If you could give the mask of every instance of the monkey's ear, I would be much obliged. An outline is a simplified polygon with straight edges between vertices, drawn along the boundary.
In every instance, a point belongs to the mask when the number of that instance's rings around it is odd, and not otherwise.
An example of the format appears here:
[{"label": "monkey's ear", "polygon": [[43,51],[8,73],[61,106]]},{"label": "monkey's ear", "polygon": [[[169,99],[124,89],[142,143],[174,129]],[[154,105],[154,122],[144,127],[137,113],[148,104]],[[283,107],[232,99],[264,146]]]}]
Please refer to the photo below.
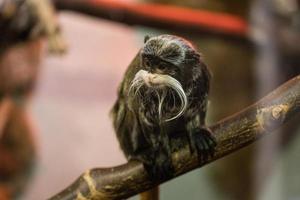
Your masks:
[{"label": "monkey's ear", "polygon": [[144,38],[144,45],[151,37],[149,35],[146,35]]}]

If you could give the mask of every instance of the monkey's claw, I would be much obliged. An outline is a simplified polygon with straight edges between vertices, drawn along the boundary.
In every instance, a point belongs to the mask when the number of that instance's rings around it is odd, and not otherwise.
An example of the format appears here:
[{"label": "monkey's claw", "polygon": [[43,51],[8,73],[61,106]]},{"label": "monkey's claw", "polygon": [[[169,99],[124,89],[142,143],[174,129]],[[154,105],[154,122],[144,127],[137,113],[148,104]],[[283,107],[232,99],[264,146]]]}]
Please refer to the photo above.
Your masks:
[{"label": "monkey's claw", "polygon": [[190,136],[190,148],[192,153],[196,152],[198,157],[198,160],[201,161],[207,160],[209,156],[213,156],[216,145],[217,144],[215,139],[209,130],[201,128],[202,129],[198,129],[192,132]]}]

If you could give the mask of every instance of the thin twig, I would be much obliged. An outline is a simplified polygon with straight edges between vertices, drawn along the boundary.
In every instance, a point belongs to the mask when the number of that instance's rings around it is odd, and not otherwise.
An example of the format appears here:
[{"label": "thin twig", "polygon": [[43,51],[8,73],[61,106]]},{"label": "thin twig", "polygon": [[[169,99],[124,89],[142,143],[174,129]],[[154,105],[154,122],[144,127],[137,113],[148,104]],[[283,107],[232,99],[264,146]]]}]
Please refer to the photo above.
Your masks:
[{"label": "thin twig", "polygon": [[[213,156],[199,162],[196,155],[190,154],[189,148],[186,146],[173,154],[173,162],[176,172],[173,178],[221,158],[246,146],[275,129],[281,126],[291,118],[296,117],[300,110],[300,75],[295,78],[287,82],[264,98],[260,101],[250,106],[242,111],[223,120],[210,127],[217,141],[217,146]],[[152,188],[168,180],[161,180],[157,182],[152,182],[149,178],[142,164],[136,161],[131,161],[126,164],[120,166],[109,168],[99,168],[89,170],[79,177],[75,182],[60,193],[49,199],[52,200],[92,200],[115,199],[124,199]]]}]

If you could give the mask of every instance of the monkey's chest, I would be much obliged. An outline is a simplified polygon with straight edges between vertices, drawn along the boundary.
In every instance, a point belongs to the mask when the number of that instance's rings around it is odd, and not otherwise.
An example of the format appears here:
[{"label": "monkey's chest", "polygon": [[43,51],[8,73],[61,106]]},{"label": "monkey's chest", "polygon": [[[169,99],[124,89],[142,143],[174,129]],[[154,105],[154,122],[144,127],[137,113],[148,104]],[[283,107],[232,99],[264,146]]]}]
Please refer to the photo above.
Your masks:
[{"label": "monkey's chest", "polygon": [[155,105],[152,107],[143,109],[142,107],[139,109],[138,120],[141,126],[145,133],[143,134],[157,134],[155,135],[162,134],[166,134],[170,137],[176,136],[178,135],[182,135],[186,132],[185,128],[185,124],[184,117],[180,117],[176,119],[169,121],[165,121],[165,118],[167,118],[171,116],[173,112],[169,112],[171,113],[166,115],[167,109],[163,115],[164,116],[159,116],[159,114]]},{"label": "monkey's chest", "polygon": [[[146,93],[143,99],[140,101],[136,103],[137,107],[136,110],[137,114],[142,122],[146,122],[145,123],[150,125],[150,124],[154,125],[155,124],[161,124],[165,123],[169,119],[173,117],[179,112],[180,108],[180,100],[173,96],[167,96],[164,98],[160,98],[159,96],[155,95],[150,95]],[[179,117],[176,119],[172,121],[178,121]],[[173,123],[168,123],[171,124],[175,124]]]}]

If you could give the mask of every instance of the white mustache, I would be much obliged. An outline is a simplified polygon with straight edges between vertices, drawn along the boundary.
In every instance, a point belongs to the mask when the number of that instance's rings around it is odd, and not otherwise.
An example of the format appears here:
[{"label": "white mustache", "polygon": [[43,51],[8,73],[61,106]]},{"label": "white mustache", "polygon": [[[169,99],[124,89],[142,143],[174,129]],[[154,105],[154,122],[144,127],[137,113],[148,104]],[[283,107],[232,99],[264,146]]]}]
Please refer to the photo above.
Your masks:
[{"label": "white mustache", "polygon": [[[132,81],[128,93],[129,96],[131,92],[134,92],[132,97],[136,97],[139,93],[140,88],[144,85],[155,88],[156,87],[165,86],[170,88],[173,89],[180,99],[180,103],[181,102],[179,111],[175,116],[165,120],[163,121],[167,122],[173,120],[181,116],[185,111],[187,107],[188,102],[187,97],[180,82],[178,81],[174,78],[168,75],[158,74],[153,74],[145,70],[139,70]],[[167,94],[164,90],[161,96],[160,93],[156,91],[156,93],[158,97],[159,102],[158,109],[159,118],[161,119],[162,107]]]}]

